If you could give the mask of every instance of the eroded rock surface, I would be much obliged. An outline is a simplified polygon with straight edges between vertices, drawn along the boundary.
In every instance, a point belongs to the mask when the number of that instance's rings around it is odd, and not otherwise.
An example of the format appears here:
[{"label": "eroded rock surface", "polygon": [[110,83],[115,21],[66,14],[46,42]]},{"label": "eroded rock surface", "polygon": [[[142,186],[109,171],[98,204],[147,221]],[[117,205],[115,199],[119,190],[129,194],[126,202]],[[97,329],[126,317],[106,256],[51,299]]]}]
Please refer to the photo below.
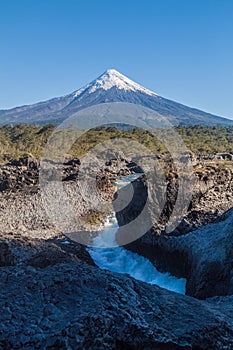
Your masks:
[{"label": "eroded rock surface", "polygon": [[187,278],[186,293],[191,296],[198,298],[203,299],[217,295],[229,295],[233,294],[233,209],[221,216],[216,223],[208,224],[189,233],[181,236],[157,235],[151,230],[146,233],[143,237],[129,244],[126,248],[145,256],[150,259],[159,270],[164,272],[166,271],[178,277],[182,277]]},{"label": "eroded rock surface", "polygon": [[[169,236],[157,233],[163,231],[164,222],[146,233],[141,239],[131,244],[128,248],[148,257],[162,271],[168,271],[179,277],[187,277],[187,294],[203,299],[217,295],[229,295],[205,300],[199,300],[169,292],[161,288],[136,281],[129,277],[97,269],[83,246],[74,242],[68,242],[47,216],[38,186],[38,164],[36,160],[30,159],[2,166],[0,176],[1,187],[0,194],[0,304],[1,308],[0,323],[0,348],[5,349],[143,349],[233,349],[233,296],[233,257],[232,250],[233,215],[232,210],[220,217],[221,213],[232,205],[232,173],[227,170],[216,171],[211,167],[207,169],[209,174],[196,174],[196,190],[189,213],[176,232]],[[80,164],[79,160],[69,159],[64,166],[63,181],[68,198],[81,216],[87,215],[92,196],[82,199],[77,184]],[[111,184],[112,177],[129,174],[131,164],[121,160],[113,160],[98,175],[97,181],[101,195],[110,200],[114,192]],[[118,213],[119,224],[123,225],[136,217],[141,210],[147,197],[146,181],[139,179],[134,182],[135,195],[131,204],[122,212]],[[171,211],[176,197],[176,179],[170,180],[170,187],[165,214]],[[140,172],[133,163],[132,171]],[[197,229],[205,223],[216,222]]]},{"label": "eroded rock surface", "polygon": [[143,350],[160,349],[232,349],[233,343],[232,298],[204,301],[200,301],[140,282],[128,277],[95,268],[87,265],[74,263],[62,264],[43,269],[35,269],[31,267],[19,268],[0,268],[0,297],[1,311],[0,336],[0,347],[4,349],[107,349],[139,349]]},{"label": "eroded rock surface", "polygon": [[[203,299],[218,295],[227,295],[232,294],[233,288],[233,213],[232,209],[221,215],[212,216],[205,212],[211,205],[213,209],[216,204],[214,198],[217,196],[217,204],[223,194],[223,199],[222,208],[227,204],[232,206],[232,202],[223,202],[226,197],[225,186],[228,186],[229,195],[232,195],[231,180],[231,176],[227,179],[231,182],[224,183],[223,178],[218,173],[218,180],[209,178],[210,183],[199,183],[193,196],[192,205],[186,217],[181,223],[176,230],[179,230],[179,234],[173,232],[169,235],[163,230],[158,231],[158,226],[162,226],[163,222],[160,221],[158,225],[153,224],[153,212],[151,218],[151,229],[148,229],[147,233],[138,239],[135,234],[137,227],[132,233],[132,242],[125,247],[150,259],[155,266],[162,272],[169,272],[178,277],[183,277],[187,278],[187,286],[186,293],[194,297]],[[138,216],[143,209],[147,196],[147,188],[145,179],[138,179],[133,183],[134,191],[134,195],[129,205],[116,214],[118,221],[121,226],[117,234],[117,239],[119,244],[124,244],[124,239],[128,224]],[[202,221],[200,217],[203,217],[199,210],[199,205],[208,218],[203,227],[198,227]],[[169,213],[169,206],[172,205],[171,197],[169,203],[165,205]],[[218,196],[212,195],[218,187]],[[142,229],[146,221],[144,216],[144,221],[140,223]],[[197,197],[201,190],[204,196]],[[200,213],[200,216],[195,216],[196,212]]]},{"label": "eroded rock surface", "polygon": [[[56,220],[52,220],[48,215],[46,211],[45,204],[41,195],[41,190],[39,184],[39,162],[33,157],[28,156],[0,166],[0,233],[7,234],[12,233],[27,237],[43,239],[48,239],[57,236],[61,234],[59,224],[56,226]],[[94,198],[90,188],[86,188],[85,197],[83,194],[83,188],[78,185],[78,180],[80,165],[80,160],[68,157],[62,169],[62,180],[64,192],[70,204],[75,210],[76,217],[83,217],[88,216],[98,210],[98,206],[99,202]],[[98,192],[103,199],[111,202],[115,189],[111,181],[112,177],[125,173],[130,173],[126,162],[120,158],[111,160],[108,164],[96,164],[101,167],[93,166],[89,158],[88,167],[92,171]],[[78,221],[73,223],[69,218],[69,213],[67,213],[67,221],[64,225],[68,233],[79,229]],[[51,181],[55,182],[56,172],[56,164],[45,170],[48,171],[47,178],[51,177]],[[54,198],[53,191],[48,192],[48,197]]]}]

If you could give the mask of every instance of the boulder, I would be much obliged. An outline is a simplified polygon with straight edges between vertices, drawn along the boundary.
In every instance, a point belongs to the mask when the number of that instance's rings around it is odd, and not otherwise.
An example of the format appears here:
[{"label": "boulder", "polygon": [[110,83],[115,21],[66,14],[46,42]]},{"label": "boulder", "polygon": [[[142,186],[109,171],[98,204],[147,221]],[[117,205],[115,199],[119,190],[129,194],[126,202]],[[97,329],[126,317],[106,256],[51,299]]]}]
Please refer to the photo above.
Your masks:
[{"label": "boulder", "polygon": [[31,257],[26,263],[28,265],[38,268],[45,268],[49,266],[72,261],[77,261],[79,260],[77,256],[68,253],[64,251],[55,245],[50,245],[50,246]]}]

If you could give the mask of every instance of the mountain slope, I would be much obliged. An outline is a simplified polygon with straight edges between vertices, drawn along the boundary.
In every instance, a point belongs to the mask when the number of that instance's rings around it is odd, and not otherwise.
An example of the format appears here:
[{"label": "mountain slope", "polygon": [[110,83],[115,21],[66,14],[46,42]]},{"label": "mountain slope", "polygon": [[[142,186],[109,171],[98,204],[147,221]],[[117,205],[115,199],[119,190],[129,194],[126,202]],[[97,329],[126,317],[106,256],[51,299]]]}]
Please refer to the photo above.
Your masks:
[{"label": "mountain slope", "polygon": [[114,69],[108,70],[95,80],[84,87],[72,93],[65,96],[38,103],[31,105],[19,107],[7,110],[0,110],[0,124],[4,124],[11,123],[15,124],[19,123],[40,124],[44,124],[52,122],[60,122],[81,109],[101,103],[110,102],[126,102],[139,104],[152,109],[161,114],[167,117],[170,122],[175,125],[229,125],[233,125],[233,120],[231,120],[210,114],[197,109],[188,107],[179,103],[164,98],[132,81]]}]

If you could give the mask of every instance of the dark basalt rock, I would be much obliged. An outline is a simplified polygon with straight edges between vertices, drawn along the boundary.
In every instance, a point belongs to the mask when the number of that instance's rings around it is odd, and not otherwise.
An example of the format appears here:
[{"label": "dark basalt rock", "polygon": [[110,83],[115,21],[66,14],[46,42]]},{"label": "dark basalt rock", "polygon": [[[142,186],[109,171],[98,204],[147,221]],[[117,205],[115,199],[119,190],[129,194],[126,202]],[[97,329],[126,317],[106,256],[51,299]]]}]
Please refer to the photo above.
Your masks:
[{"label": "dark basalt rock", "polygon": [[143,237],[125,247],[150,259],[157,268],[161,271],[166,271],[178,277],[182,277],[187,278],[186,290],[186,294],[198,298],[203,299],[218,295],[231,295],[233,291],[233,268],[232,264],[233,258],[233,251],[232,247],[233,237],[233,210],[224,215],[225,220],[220,220],[214,224],[209,224],[190,233],[182,236],[177,237],[164,235],[155,235],[152,230]]},{"label": "dark basalt rock", "polygon": [[[200,300],[170,292],[164,289],[137,281],[129,277],[101,270],[95,267],[93,262],[83,246],[74,243],[64,244],[64,239],[45,240],[43,230],[49,226],[44,217],[38,209],[38,196],[24,195],[26,181],[22,180],[23,186],[17,194],[7,196],[7,191],[2,193],[1,210],[9,206],[6,216],[19,214],[11,211],[17,200],[21,216],[19,222],[26,218],[30,225],[39,217],[36,228],[40,227],[40,239],[34,242],[27,227],[17,228],[18,238],[12,232],[8,233],[11,244],[3,241],[0,245],[0,322],[0,349],[99,349],[133,349],[138,350],[165,349],[169,350],[182,349],[233,349],[233,295],[204,300]],[[187,277],[187,294],[202,299],[216,295],[229,295],[233,293],[232,245],[233,219],[233,212],[231,211],[219,217],[217,222],[187,234],[187,225],[197,223],[187,218],[180,226],[178,236],[156,235],[156,230],[152,229],[138,241],[132,243],[129,248],[149,257],[154,264],[162,271],[169,271],[179,277]],[[142,178],[132,183],[135,195],[126,210],[118,213],[118,220],[122,224],[134,219],[142,209],[147,198],[146,180]],[[225,189],[222,179],[214,183],[207,177],[200,181],[201,194],[190,210],[197,210],[205,197],[204,213],[213,199],[213,188],[219,188],[218,200]],[[24,165],[9,165],[9,173],[14,185],[16,171],[16,184],[22,174],[29,173],[31,178],[38,173]],[[102,192],[109,193],[110,179],[113,166],[118,172],[114,161],[108,168],[109,172],[99,175],[98,183]],[[76,161],[74,165],[65,164],[66,176],[71,175],[70,170],[77,169],[79,165]],[[35,203],[36,218],[31,216],[31,203]],[[27,243],[25,243],[21,230],[27,230]],[[169,196],[172,202],[176,195],[171,189]],[[172,181],[170,188],[176,188],[176,180]],[[171,210],[173,204],[168,203],[166,209]],[[232,183],[226,173],[228,184]],[[73,187],[69,190],[74,195]],[[119,172],[123,167],[119,164]]]},{"label": "dark basalt rock", "polygon": [[5,242],[0,241],[0,267],[5,266],[12,266],[16,264],[16,258],[14,254],[12,252],[8,244]]},{"label": "dark basalt rock", "polygon": [[15,192],[19,190],[23,190],[27,191],[32,189],[35,193],[35,188],[36,186],[38,191],[39,166],[39,161],[32,156],[26,156],[21,158],[18,160],[14,160],[0,167],[0,191],[2,192],[7,191],[11,191]]},{"label": "dark basalt rock", "polygon": [[35,170],[38,169],[39,165],[39,161],[34,157],[29,155],[25,155],[24,157],[20,157],[17,161],[17,159],[13,160],[6,164],[9,166],[15,166],[19,167],[22,166],[26,166],[27,168]]},{"label": "dark basalt rock", "polygon": [[50,245],[49,249],[46,249],[38,253],[29,259],[26,263],[31,266],[38,268],[45,268],[51,265],[54,265],[62,263],[75,261],[79,261],[78,257],[74,255],[68,253],[60,249],[56,246],[51,247]]},{"label": "dark basalt rock", "polygon": [[[138,239],[135,237],[134,241],[125,247],[150,259],[155,266],[162,272],[169,272],[178,277],[183,277],[187,279],[186,293],[191,296],[202,299],[218,295],[227,295],[232,294],[233,288],[233,268],[232,264],[233,258],[233,210],[214,218],[210,216],[208,221],[213,221],[211,223],[199,228],[195,229],[197,220],[190,220],[193,214],[192,210],[200,205],[194,193],[193,204],[187,216],[174,231],[169,235],[162,230],[165,221],[162,220],[152,227],[145,235]],[[133,197],[129,205],[122,210],[116,213],[120,228],[117,234],[117,239],[119,244],[124,244],[124,226],[136,218],[140,213],[144,207],[147,194],[146,181],[139,179],[133,183],[134,193]],[[223,189],[222,179],[218,179],[214,185],[206,184],[201,183],[203,197],[207,198],[207,192],[210,199],[206,202],[206,207],[208,207],[212,198],[212,208],[214,203],[211,194],[214,186],[219,188],[220,194]],[[165,205],[165,209],[168,211],[164,218],[169,217],[173,202],[170,199],[176,195],[170,194],[169,200]],[[176,187],[170,184],[170,189]],[[194,213],[197,214],[196,208]]]},{"label": "dark basalt rock", "polygon": [[39,251],[35,254],[25,261],[25,264],[38,268],[45,268],[49,266],[54,265],[61,264],[69,262],[80,262],[91,265],[95,266],[95,264],[84,246],[80,244],[70,241],[59,239],[54,238],[54,239],[49,240],[44,243],[44,249]]},{"label": "dark basalt rock", "polygon": [[61,264],[69,262],[81,262],[85,264],[95,265],[89,253],[87,252],[86,247],[80,244],[69,240],[63,236],[51,238],[46,240],[40,238],[24,237],[19,234],[10,233],[12,234],[8,234],[2,235],[2,240],[0,243],[0,267],[5,266],[20,266],[27,265],[37,268],[46,268],[49,266]]},{"label": "dark basalt rock", "polygon": [[[116,201],[114,204],[114,208],[116,212],[116,216],[121,226],[125,225],[132,221],[136,219],[143,209],[146,203],[148,194],[147,189],[146,180],[144,176],[142,176],[134,181],[128,186],[123,187],[116,192],[114,197]],[[131,185],[133,189],[133,198],[123,210],[118,210],[117,200],[119,197],[119,203],[122,199],[122,201],[128,201],[128,198],[130,198],[131,190]]]},{"label": "dark basalt rock", "polygon": [[181,349],[232,349],[233,345],[232,297],[220,298],[206,301],[202,301],[168,291],[161,288],[143,283],[122,275],[105,271],[81,263],[69,263],[58,265],[43,269],[35,269],[31,267],[11,268],[0,268],[0,302],[1,308],[0,321],[0,347],[4,349],[82,349],[86,350],[127,349],[143,350],[160,349],[174,350]]},{"label": "dark basalt rock", "polygon": [[[176,236],[183,235],[207,224],[212,223],[220,219],[221,215],[232,207],[233,199],[233,175],[232,170],[219,167],[206,165],[202,168],[200,164],[195,167],[194,179],[190,185],[192,188],[192,198],[187,211],[178,218],[179,225],[169,234]],[[154,232],[158,234],[165,231],[166,226],[176,204],[177,196],[179,190],[177,174],[172,172],[164,179],[164,183],[160,183],[158,178],[157,180],[155,176],[153,187],[150,191],[154,197],[151,201],[152,205],[150,212]],[[143,210],[144,204],[147,198],[147,188],[142,183],[143,181],[146,185],[146,179],[142,177],[140,181],[137,180],[131,184],[134,188],[134,196],[130,206],[125,207],[124,210],[120,211],[117,216],[120,226],[123,226],[131,221]],[[157,213],[160,208],[162,209],[158,217]],[[152,202],[155,202],[154,207]]]}]

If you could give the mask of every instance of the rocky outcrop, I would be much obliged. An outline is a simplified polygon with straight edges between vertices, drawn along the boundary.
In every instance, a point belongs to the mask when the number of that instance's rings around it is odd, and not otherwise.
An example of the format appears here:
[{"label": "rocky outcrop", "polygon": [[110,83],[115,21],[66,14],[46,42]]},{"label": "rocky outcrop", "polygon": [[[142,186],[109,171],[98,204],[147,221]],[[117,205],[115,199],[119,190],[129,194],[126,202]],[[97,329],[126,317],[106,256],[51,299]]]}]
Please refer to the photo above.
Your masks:
[{"label": "rocky outcrop", "polygon": [[[0,231],[12,229],[16,227],[23,230],[30,228],[34,231],[46,226],[50,232],[55,226],[48,219],[41,201],[40,191],[38,186],[39,172],[39,162],[33,156],[26,156],[20,159],[12,161],[5,165],[0,165],[0,213],[4,224],[0,223]],[[178,236],[191,231],[208,223],[213,222],[225,211],[229,209],[232,205],[233,199],[233,174],[229,164],[227,168],[211,164],[203,166],[198,162],[194,167],[195,178],[193,199],[190,204],[188,212],[179,226],[171,233]],[[92,169],[96,175],[96,186],[102,198],[110,202],[113,198],[115,189],[112,183],[112,179],[117,176],[127,175],[132,172],[141,172],[141,169],[134,163],[124,159],[122,154],[118,154],[116,158],[111,159],[103,166],[99,169]],[[94,204],[91,199],[92,194],[87,194],[84,201],[77,185],[80,166],[80,160],[67,156],[63,168],[63,172],[62,179],[71,201],[75,201],[76,210],[82,217],[85,212],[89,215],[89,209]],[[163,230],[174,207],[177,198],[178,186],[176,174],[171,173],[167,178],[166,202],[161,216],[159,222],[153,221],[154,230],[159,233]],[[140,202],[145,201],[143,192],[139,188],[135,187],[137,193],[133,204],[128,211],[127,215],[132,215],[132,211],[135,204],[141,206]],[[158,192],[159,185],[157,182],[155,192]],[[48,239],[49,233],[45,235]]]},{"label": "rocky outcrop", "polygon": [[[192,189],[192,198],[188,210],[181,218],[180,224],[171,234],[176,236],[185,234],[197,228],[207,224],[215,222],[223,213],[232,207],[233,199],[233,170],[229,163],[226,168],[220,164],[209,164],[201,165],[199,162],[194,168],[194,177],[190,186]],[[167,178],[167,185],[166,202],[159,222],[154,222],[154,228],[157,233],[163,231],[166,225],[175,205],[179,189],[177,179],[174,174]],[[157,190],[155,187],[155,193]]]},{"label": "rocky outcrop", "polygon": [[[98,269],[83,245],[67,240],[51,223],[45,212],[37,182],[38,164],[31,159],[9,164],[1,167],[2,174],[9,172],[7,186],[0,191],[0,242],[0,348],[7,349],[133,349],[141,350],[148,349],[233,349],[233,322],[232,301],[233,285],[232,252],[233,212],[229,211],[223,217],[218,214],[228,205],[231,198],[231,172],[216,172],[206,177],[202,174],[196,177],[198,186],[188,214],[192,215],[202,207],[206,216],[212,221],[218,218],[217,223],[207,225],[197,230],[193,228],[207,221],[187,216],[179,228],[180,232],[169,236],[164,234],[156,235],[156,229],[151,230],[139,240],[127,247],[149,257],[160,271],[168,271],[177,276],[187,278],[187,296],[179,295],[158,287],[139,282],[129,277]],[[80,161],[69,159],[64,165],[63,182],[66,193],[80,215],[86,215],[89,205],[88,198],[84,201],[76,184],[79,174]],[[136,170],[136,165],[113,159],[97,176],[98,191],[109,200],[114,192],[111,183],[112,177]],[[118,213],[118,220],[122,225],[134,219],[141,211],[147,198],[146,178],[142,177],[133,183],[134,197],[125,210]],[[211,217],[208,210],[216,192],[216,204],[225,192],[229,195],[229,201],[222,200],[222,209]],[[176,180],[170,182],[166,208],[168,216],[173,207],[176,194]],[[198,300],[189,296],[203,299],[216,295],[229,295],[205,300]],[[21,176],[27,177],[30,171],[30,182],[22,180]]]},{"label": "rocky outcrop", "polygon": [[[166,234],[163,230],[172,209],[173,200],[175,204],[175,179],[170,188],[160,222],[153,223],[153,212],[152,215],[152,225],[150,230],[140,238],[135,237],[130,244],[125,247],[150,259],[155,266],[162,272],[169,272],[178,277],[183,277],[187,279],[186,293],[191,296],[202,299],[218,295],[227,295],[232,294],[233,288],[233,269],[232,265],[233,259],[233,251],[232,247],[233,235],[233,211],[231,210],[221,215],[220,214],[225,207],[232,206],[232,202],[228,199],[232,196],[232,175],[229,169],[219,169],[215,173],[196,178],[196,186],[192,201],[188,213],[175,231],[170,234]],[[143,209],[147,198],[147,186],[144,178],[135,180],[133,184],[134,194],[132,200],[127,207],[116,213],[120,228],[117,234],[117,240],[119,244],[124,244],[124,236],[125,238],[124,226],[136,218]],[[215,207],[220,202],[218,214],[212,215]],[[120,196],[123,189],[119,191],[118,196]],[[209,212],[211,206],[213,208],[212,213]],[[142,228],[145,222],[141,222]]]},{"label": "rocky outcrop", "polygon": [[18,160],[14,160],[8,164],[0,166],[0,191],[17,191],[21,189],[33,191],[35,191],[38,189],[36,187],[38,183],[38,170],[39,164],[38,160],[30,156],[26,156]]},{"label": "rocky outcrop", "polygon": [[[39,171],[40,163],[37,159],[32,156],[24,156],[17,160],[13,160],[8,163],[1,166],[0,169],[0,192],[6,191],[15,192],[21,191],[33,193],[38,192],[39,188]],[[63,174],[62,181],[73,181],[77,180],[80,163],[79,159],[68,156],[64,163],[63,170]]]},{"label": "rocky outcrop", "polygon": [[207,225],[191,233],[185,237],[181,237],[176,241],[177,250],[186,252],[190,266],[186,289],[187,294],[195,297],[202,298],[218,295],[223,295],[232,294],[233,286],[233,281],[232,277],[233,273],[233,251],[232,247],[233,237],[233,210],[232,210],[222,216],[222,221],[212,224]]},{"label": "rocky outcrop", "polygon": [[151,230],[142,237],[126,246],[126,248],[138,253],[150,259],[155,266],[162,272],[169,272],[178,277],[183,277],[187,279],[186,290],[186,294],[198,298],[203,299],[218,295],[229,295],[233,294],[233,251],[232,247],[233,235],[233,209],[225,214],[215,223],[206,225],[190,233],[178,237],[161,234],[157,235]]},{"label": "rocky outcrop", "polygon": [[0,234],[1,239],[0,246],[0,267],[7,266],[23,266],[28,265],[39,268],[45,268],[52,265],[60,264],[66,262],[80,262],[92,265],[95,265],[92,259],[84,246],[78,243],[71,241],[65,237],[55,237],[47,240],[39,238],[26,237],[19,234],[10,233],[12,234]]},{"label": "rocky outcrop", "polygon": [[[59,247],[57,244],[52,243],[44,245],[43,249],[33,255],[32,257],[25,261],[25,264],[38,268],[45,268],[49,266],[63,263],[72,262],[82,261],[84,263],[89,263],[94,265],[89,255],[86,251],[85,248],[80,245],[76,244],[77,248],[75,252],[75,250],[71,253],[68,249],[64,249],[64,247]],[[74,243],[69,242],[67,243],[73,245]]]},{"label": "rocky outcrop", "polygon": [[199,160],[211,160],[209,161],[218,160],[223,160],[232,161],[233,159],[233,153],[231,152],[227,153],[219,153],[207,156],[198,156]]},{"label": "rocky outcrop", "polygon": [[101,270],[91,266],[78,263],[71,263],[58,265],[43,269],[35,269],[31,267],[13,268],[0,268],[0,303],[1,307],[0,324],[0,347],[6,350],[19,349],[91,349],[95,350],[118,349],[136,349],[140,350],[163,349],[175,350],[180,349],[232,349],[233,343],[232,298],[218,298],[217,300],[201,301],[164,290],[164,289],[137,281],[129,277]]},{"label": "rocky outcrop", "polygon": [[[212,223],[219,219],[223,213],[232,207],[233,199],[233,171],[229,165],[225,168],[216,164],[201,166],[199,162],[194,168],[194,176],[193,181],[189,184],[192,189],[192,197],[187,212],[182,213],[178,219],[179,225],[169,234],[176,236],[182,235],[192,231],[209,223]],[[152,204],[150,208],[150,215],[153,227],[153,232],[157,234],[164,232],[176,204],[177,196],[179,189],[178,178],[176,172],[172,171],[167,176],[163,184],[155,178],[150,191],[153,197],[150,200]],[[132,182],[134,196],[130,204],[122,210],[117,213],[117,216],[120,226],[124,225],[135,219],[143,209],[147,199],[148,194],[146,177],[143,177]],[[126,188],[120,190],[116,197],[120,195],[127,197]],[[120,193],[124,191],[123,195]]]},{"label": "rocky outcrop", "polygon": [[[39,186],[39,163],[33,156],[26,156],[12,161],[7,164],[0,166],[0,234],[16,233],[26,237],[46,239],[57,236],[61,234],[60,230],[56,227],[54,222],[47,215]],[[93,200],[91,190],[87,186],[87,192],[83,198],[82,190],[78,185],[78,180],[80,165],[80,159],[67,156],[63,166],[62,180],[65,192],[78,217],[87,218],[94,213],[93,206],[98,208],[97,203]],[[96,186],[100,195],[106,200],[111,202],[115,191],[115,187],[111,181],[112,177],[122,174],[124,171],[129,173],[130,171],[127,167],[127,163],[121,159],[113,159],[107,164],[97,169],[95,166],[92,170],[95,177]],[[54,166],[48,169],[52,179],[54,175],[53,170],[57,168],[55,163]],[[74,227],[74,231],[79,229]]]},{"label": "rocky outcrop", "polygon": [[226,166],[221,164],[213,164],[215,163],[203,166],[198,166],[194,168],[195,180],[193,198],[188,211],[187,220],[191,225],[193,229],[215,221],[217,219],[226,211],[232,207],[233,199],[233,172],[232,163],[230,163]]}]

